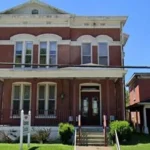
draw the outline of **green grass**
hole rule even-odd
[[[135,133],[137,134],[133,134],[132,138],[128,143],[124,144],[121,145],[121,150],[150,150],[150,136],[148,135],[141,134]],[[116,147],[114,146],[113,150],[116,150]]]
[[[31,144],[30,148],[29,149],[27,148],[27,144],[24,144],[23,146],[23,150],[69,150],[73,150],[73,147],[71,146],[59,144]],[[19,150],[19,144],[0,144],[0,150]]]

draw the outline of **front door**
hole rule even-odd
[[[99,92],[82,92],[81,95],[81,124],[84,125],[100,125],[100,103]]]

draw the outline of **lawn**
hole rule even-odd
[[[31,144],[31,147],[29,149],[27,148],[27,144],[24,144],[23,149],[23,150],[73,150],[73,147],[72,146],[57,144]],[[19,150],[19,144],[0,144],[0,150]]]
[[[139,134],[133,134],[132,139],[127,144],[121,145],[121,150],[150,150],[150,136],[149,135]],[[115,146],[114,149],[115,150],[116,150]]]

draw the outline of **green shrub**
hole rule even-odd
[[[109,140],[114,143],[115,141],[115,130],[117,131],[119,142],[121,143],[125,141],[129,141],[131,137],[131,135],[133,131],[132,127],[130,125],[127,121],[114,121],[110,123],[109,139]]]
[[[59,126],[59,132],[60,138],[63,144],[70,144],[71,141],[70,141],[73,135],[74,131],[74,126],[68,123],[60,123]]]

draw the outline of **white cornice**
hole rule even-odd
[[[86,17],[74,16],[66,14],[61,14],[56,15],[52,14],[54,15],[0,15],[0,27],[61,27],[80,28],[120,28],[120,23],[123,21],[125,24],[126,18],[124,17]]]

